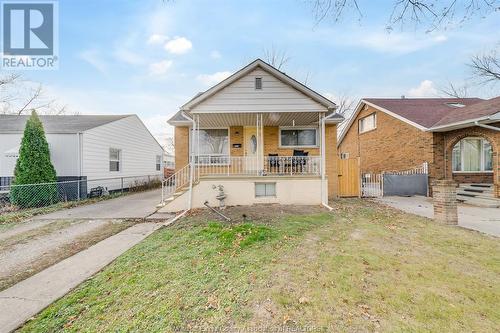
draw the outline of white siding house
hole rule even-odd
[[[163,149],[160,145],[136,115],[119,115],[115,116],[89,115],[64,115],[60,116],[42,115],[40,118],[44,126],[53,164],[59,180],[70,180],[85,179],[91,182],[97,179],[148,176],[155,176],[160,177],[163,173]],[[5,185],[12,180],[25,125],[29,116],[5,115],[0,115],[0,181]],[[106,184],[110,191],[121,185],[121,180]],[[94,185],[89,184],[89,188]]]

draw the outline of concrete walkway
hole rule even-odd
[[[467,205],[458,205],[458,225],[464,228],[471,229],[495,236],[500,237],[500,208],[486,208]],[[376,201],[412,214],[423,216],[429,218],[434,218],[432,198],[430,198],[419,196],[414,196],[412,197],[384,197],[373,199]]]
[[[121,232],[102,241],[91,247],[44,270],[0,293],[0,332],[9,332],[16,329],[36,314],[106,266],[124,252],[141,241],[163,225],[159,223],[141,223],[133,226]]]
[[[161,199],[161,188],[155,190],[142,192],[134,194],[129,194],[118,198],[101,201],[94,204],[84,205],[69,209],[62,210],[48,214],[34,217],[35,220],[43,220],[47,219],[51,220],[60,219],[125,219],[141,219],[153,214],[157,210],[156,205],[160,203]]]

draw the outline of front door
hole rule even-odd
[[[262,169],[259,165],[258,150],[257,127],[253,126],[244,127],[244,146],[245,158],[244,167],[246,171],[253,172],[257,172]]]

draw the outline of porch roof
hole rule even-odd
[[[199,127],[218,127],[241,126],[255,126],[257,122],[257,118],[259,114],[253,113],[208,113],[204,114],[196,114],[194,119],[198,120],[199,116]],[[304,112],[290,112],[284,113],[261,113],[262,117],[262,126],[308,126],[319,125],[319,121],[320,113]],[[340,116],[340,118],[336,117],[329,117],[328,121],[339,122],[344,119]]]

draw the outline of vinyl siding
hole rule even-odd
[[[72,176],[78,176],[78,139],[76,134],[46,134],[46,136],[49,146],[52,164],[55,166],[57,177]],[[13,148],[20,146],[23,134],[19,133],[20,134],[0,134],[0,177],[12,177],[13,175],[16,162],[16,158],[5,156],[5,152],[10,150]]]
[[[326,112],[326,108],[312,99],[288,85],[262,69],[257,68],[201,103],[192,108],[191,112],[278,112],[301,111],[307,111]],[[262,77],[262,90],[255,90],[255,77]]]
[[[131,116],[84,132],[83,137],[83,174],[90,179],[151,175],[161,175],[162,171],[156,171],[156,155],[163,155],[163,150],[142,123],[136,116]],[[113,172],[109,171],[109,148],[114,148],[121,149],[121,170],[117,172]]]

